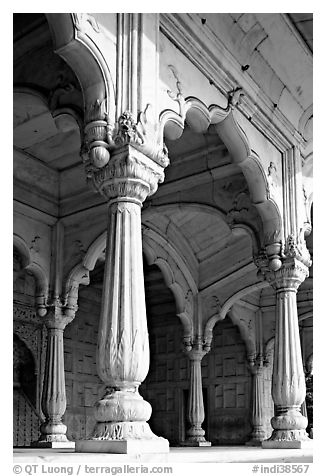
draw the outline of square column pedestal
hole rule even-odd
[[[312,448],[313,446],[313,440],[309,439],[310,440],[299,441],[301,440],[264,440],[260,446],[264,449],[299,449]]]
[[[168,440],[159,437],[155,439],[143,440],[139,439],[119,440],[82,440],[76,441],[75,452],[91,453],[105,453],[128,454],[160,454],[169,452],[169,444]]]

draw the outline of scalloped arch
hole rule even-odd
[[[269,283],[265,281],[262,281],[246,287],[238,291],[227,299],[223,304],[219,312],[210,317],[206,323],[204,331],[205,339],[211,341],[212,337],[213,329],[215,325],[219,320],[223,320],[234,303],[246,295],[252,292],[269,286]]]
[[[186,120],[196,132],[205,132],[210,125],[214,125],[216,132],[219,136],[229,151],[233,162],[239,165],[244,175],[248,185],[252,202],[256,207],[263,221],[264,233],[266,237],[276,231],[281,235],[282,227],[282,219],[280,211],[276,203],[269,195],[269,191],[267,178],[258,156],[251,148],[245,131],[240,127],[235,118],[233,112],[233,107],[223,108],[217,105],[206,106],[199,98],[190,97],[180,102],[180,115],[172,110],[165,110],[160,113],[160,139],[162,143],[164,134],[171,140],[175,140],[181,137]]]
[[[143,232],[143,251],[149,262],[157,265],[162,272],[166,283],[175,296],[178,315],[182,323],[184,330],[184,336],[191,336],[193,329],[193,300],[189,299],[189,295],[195,296],[198,292],[197,286],[190,273],[185,263],[175,250],[169,254],[170,261],[164,260],[164,255],[171,246],[164,238],[155,231],[147,227]],[[103,231],[90,245],[81,263],[77,264],[70,272],[65,283],[66,299],[73,305],[77,303],[78,291],[79,284],[85,285],[89,284],[89,272],[93,270],[97,261],[102,254],[106,246],[106,240],[107,232]]]

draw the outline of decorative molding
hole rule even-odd
[[[303,140],[289,120],[277,109],[273,108],[271,101],[259,88],[248,75],[243,75],[240,64],[225,47],[217,36],[209,29],[201,30],[205,37],[205,44],[195,31],[196,25],[200,30],[199,18],[193,16],[169,13],[160,14],[160,25],[164,35],[172,41],[206,78],[214,78],[214,84],[226,97],[231,88],[234,81],[241,85],[246,95],[242,100],[238,108],[241,113],[250,120],[253,125],[282,153],[295,143],[301,144]],[[226,75],[224,69],[219,66],[215,59],[219,55],[228,62],[230,74]],[[274,116],[271,123],[271,112]]]

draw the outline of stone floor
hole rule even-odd
[[[134,455],[112,454],[88,453],[76,453],[72,450],[25,448],[15,448],[13,452],[14,464],[35,464],[46,463],[67,464],[84,463],[102,465],[108,464],[147,463],[227,463],[231,462],[242,463],[295,463],[300,464],[313,462],[313,452],[312,448],[306,449],[265,449],[254,447],[237,446],[221,447],[213,447],[187,448],[171,447],[169,454],[150,454]]]

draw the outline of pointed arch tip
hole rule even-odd
[[[234,303],[236,302],[246,295],[252,292],[269,286],[269,283],[266,281],[262,281],[250,285],[236,292],[231,296],[225,300],[220,309],[219,312],[211,316],[207,321],[205,327],[205,334],[209,335],[212,332],[215,325],[218,321],[224,319]]]

